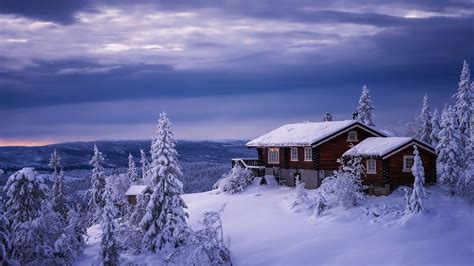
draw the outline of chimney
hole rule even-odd
[[[332,116],[329,112],[325,114],[324,117],[324,121],[332,121]]]

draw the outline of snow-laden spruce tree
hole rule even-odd
[[[128,160],[128,169],[127,174],[131,183],[134,184],[140,184],[141,179],[138,173],[134,160],[134,158],[131,153],[129,153]]]
[[[374,122],[373,121],[373,112],[374,108],[371,102],[369,91],[367,87],[367,85],[363,85],[362,93],[359,100],[359,105],[357,108],[358,117],[358,121],[370,126],[375,126]]]
[[[115,220],[115,210],[114,205],[112,199],[112,189],[110,185],[107,185],[104,191],[103,195],[105,203],[102,213],[101,225],[102,235],[100,249],[100,255],[101,261],[104,266],[114,266],[119,265],[119,246],[114,234],[116,229]],[[107,183],[111,182],[110,177]]]
[[[157,127],[156,135],[152,142],[151,149],[152,160],[150,170],[150,175],[154,184],[153,193],[147,206],[146,213],[140,224],[145,232],[143,243],[144,248],[152,252],[154,252],[167,246],[174,247],[184,243],[185,240],[183,234],[187,229],[186,217],[189,215],[183,210],[187,207],[181,196],[183,192],[183,185],[180,179],[182,176],[181,168],[178,162],[178,155],[175,146],[175,140],[171,128],[171,124],[165,113],[161,113]]]
[[[9,223],[3,213],[0,213],[0,259],[1,265],[13,265],[13,263],[10,258],[11,244],[9,228]]]
[[[462,147],[468,147],[471,136],[470,131],[471,133],[470,123],[473,110],[473,102],[474,92],[471,84],[470,69],[467,61],[464,61],[457,92],[453,96],[456,100],[453,110],[457,117],[458,126],[460,133],[461,137],[461,141]],[[468,156],[468,154],[465,155]]]
[[[312,217],[313,218],[317,218],[322,216],[325,210],[329,207],[327,202],[324,196],[324,192],[323,194],[319,189],[316,193],[315,199],[314,210]]]
[[[92,221],[97,221],[100,217],[100,210],[104,207],[105,203],[103,196],[105,190],[106,184],[106,178],[102,164],[103,164],[104,160],[103,154],[99,151],[98,147],[94,144],[94,154],[89,164],[93,167],[91,179],[92,184],[91,193],[91,197],[89,203],[89,210],[92,217]]]
[[[204,214],[204,218],[200,222],[202,229],[191,233],[191,238],[190,242],[194,243],[194,247],[187,259],[187,265],[221,265],[230,262],[231,256],[228,242],[224,237],[223,224],[222,226],[221,213],[223,212],[225,205],[218,211],[206,211]]]
[[[116,208],[116,217],[122,217],[130,214],[130,206],[127,199],[125,195],[126,191],[130,188],[131,184],[128,174],[120,173],[112,173],[107,179],[112,190],[112,195],[111,195],[113,203]]]
[[[303,183],[299,183],[301,184],[297,185],[294,192],[295,196],[295,200],[292,202],[291,202],[289,207],[292,209],[293,209],[298,206],[304,205],[308,203],[308,194],[306,190],[305,189],[305,184]]]
[[[142,183],[151,187],[153,187],[150,176],[150,164],[147,157],[146,152],[142,149],[140,149],[141,158],[140,162],[141,168],[141,175]]]
[[[229,172],[224,174],[223,177],[216,182],[213,187],[216,191],[216,193],[225,193],[232,194],[239,193],[245,190],[246,187],[252,182],[253,176],[252,171],[246,168],[240,166],[240,164],[235,164],[233,168]]]
[[[440,130],[441,132],[440,119],[437,108],[435,108],[433,113],[432,120],[431,118],[432,129],[430,135],[430,139],[431,143],[430,143],[436,150],[437,145],[438,145],[440,140],[439,135]]]
[[[334,171],[333,176],[324,179],[319,189],[319,190],[327,201],[327,203],[330,207],[341,206],[348,208],[359,205],[365,198],[362,188],[362,176],[365,172],[361,163],[361,157],[355,155],[348,158],[341,158],[338,160],[341,165],[338,171]]]
[[[406,208],[406,213],[418,213],[424,211],[423,204],[423,198],[425,197],[426,193],[424,186],[425,180],[425,175],[424,170],[419,152],[416,145],[414,145],[414,163],[411,170],[414,177],[414,181],[412,193],[408,200]]]
[[[462,159],[460,151],[462,149],[461,144],[461,138],[459,131],[456,127],[456,114],[451,106],[445,106],[441,118],[441,130],[439,133],[440,140],[436,149],[438,153],[437,162],[439,173],[440,181],[449,186],[449,193],[453,194],[455,193],[462,174]]]
[[[419,120],[420,125],[419,126],[419,131],[417,137],[419,139],[429,144],[432,144],[431,138],[430,136],[433,128],[432,123],[432,116],[429,101],[428,96],[426,93],[423,98],[423,102]]]
[[[51,155],[51,160],[50,158],[49,166],[53,171],[52,175],[53,179],[52,198],[53,210],[59,214],[65,222],[67,219],[67,215],[69,210],[67,204],[67,198],[65,193],[64,188],[63,182],[64,174],[61,167],[61,159],[58,155],[56,149]]]
[[[37,175],[33,168],[24,168],[10,176],[4,188],[7,198],[5,205],[5,216],[8,220],[10,224],[11,229],[14,236],[17,225],[33,220],[41,215],[41,210],[42,202],[47,196],[48,189],[44,182],[43,178]]]

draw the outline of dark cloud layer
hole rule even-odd
[[[0,129],[0,140],[18,137],[59,140],[92,139],[95,131],[100,137],[117,132],[116,127],[152,123],[150,114],[165,110],[174,115],[179,128],[188,133],[188,127],[200,128],[196,135],[213,138],[246,137],[259,133],[279,123],[315,117],[328,110],[345,118],[355,106],[361,86],[367,83],[372,92],[380,124],[393,126],[395,122],[410,119],[419,107],[420,97],[427,92],[436,106],[448,101],[456,86],[462,60],[474,61],[474,1],[399,1],[395,3],[366,0],[357,2],[337,1],[146,1],[20,1],[0,0],[0,23],[5,26],[0,30],[0,112],[9,117],[8,123]],[[99,108],[105,105],[109,110],[94,118],[82,108]],[[146,136],[147,132],[122,130],[124,138]],[[241,124],[249,132],[235,132],[236,124]],[[276,107],[295,103],[293,108],[268,108],[273,103]],[[240,112],[237,102],[249,101]],[[221,128],[219,132],[205,132],[210,128]],[[28,124],[35,124],[36,130],[28,130]],[[56,133],[58,128],[65,128],[66,132]],[[390,109],[398,107],[396,115]]]

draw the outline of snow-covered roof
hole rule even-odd
[[[342,156],[350,156],[358,154],[364,156],[378,156],[383,157],[390,153],[411,143],[414,142],[427,148],[431,151],[433,150],[431,146],[425,143],[410,137],[369,137],[347,151]]]
[[[148,190],[149,187],[145,185],[131,185],[127,191],[125,193],[126,196],[140,195],[144,193]]]
[[[340,131],[355,125],[357,124],[376,133],[381,136],[385,135],[373,129],[365,126],[354,120],[344,120],[342,121],[309,122],[289,124],[284,125],[247,143],[247,147],[270,146],[309,146],[318,142]]]

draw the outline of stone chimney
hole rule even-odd
[[[323,118],[325,122],[326,121],[332,121],[332,116],[329,112],[325,114]]]

